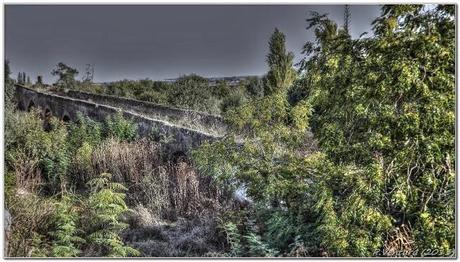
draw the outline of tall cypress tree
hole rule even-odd
[[[286,91],[288,87],[292,84],[295,78],[295,71],[293,68],[293,62],[294,56],[292,52],[287,52],[285,45],[285,35],[276,28],[270,39],[269,44],[269,53],[266,60],[270,69],[267,75],[266,80],[265,89],[265,94],[268,95],[280,91]]]

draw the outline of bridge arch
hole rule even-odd
[[[66,113],[64,113],[62,117],[62,121],[66,122],[70,122],[70,120],[71,120],[69,115]]]
[[[183,161],[187,159],[187,155],[184,151],[180,150],[173,152],[170,158],[171,159],[173,163],[178,163]]]
[[[47,119],[51,117],[52,116],[52,112],[50,108],[48,107],[46,107],[43,112],[43,115],[45,119]]]
[[[36,105],[33,99],[31,99],[27,105],[27,111],[32,111],[30,110],[34,107],[36,107]]]

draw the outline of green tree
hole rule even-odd
[[[287,52],[285,45],[285,35],[276,28],[270,39],[269,44],[269,53],[266,60],[270,70],[267,75],[266,78],[265,94],[271,94],[277,92],[285,92],[295,79],[296,73],[293,67],[293,60],[294,56],[292,52]]]
[[[379,216],[391,218],[392,227],[387,234],[391,235],[405,227],[411,228],[405,239],[415,240],[414,249],[439,249],[440,255],[447,254],[454,245],[454,175],[455,166],[453,161],[454,149],[454,55],[455,37],[453,7],[440,5],[430,10],[422,5],[383,6],[381,15],[374,23],[374,38],[352,40],[341,37],[340,31],[335,37],[329,37],[325,25],[333,24],[324,17],[317,16],[310,20],[317,36],[317,41],[306,45],[311,55],[304,65],[315,112],[312,118],[312,126],[321,147],[333,162],[357,165],[371,173],[359,179],[372,178],[369,183],[375,186],[369,191],[382,201],[364,203],[366,210],[378,210]],[[358,247],[368,252],[361,254],[369,255],[374,246],[360,245],[349,249],[350,254],[360,254]],[[377,246],[386,251],[392,243],[390,237]],[[340,182],[343,191],[352,184]],[[337,201],[333,194],[329,201]],[[364,196],[353,189],[358,196]]]
[[[71,89],[76,87],[77,83],[75,79],[76,75],[78,75],[79,72],[75,69],[61,62],[56,66],[56,68],[52,70],[51,74],[54,76],[58,76],[58,79],[56,83],[59,87],[64,88],[69,88]]]
[[[174,83],[173,87],[169,90],[168,95],[168,102],[173,105],[178,107],[194,109],[194,110],[212,112],[219,112],[218,101],[212,95],[212,90],[209,86],[208,80],[202,77],[195,74],[190,75],[182,76]]]

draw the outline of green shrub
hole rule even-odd
[[[82,115],[81,113],[77,113],[77,121],[71,124],[68,129],[69,137],[68,141],[71,151],[74,152],[83,146],[84,142],[89,145],[92,146],[98,145],[102,140],[102,124]]]
[[[105,137],[113,137],[118,139],[121,141],[133,141],[137,136],[137,125],[130,120],[124,118],[122,113],[120,112],[116,114],[107,118],[105,122]]]
[[[56,203],[55,216],[55,231],[50,233],[53,237],[51,255],[55,257],[77,257],[81,252],[79,246],[84,243],[84,239],[78,236],[80,230],[77,228],[80,216],[76,209],[75,201],[71,195],[65,195]]]
[[[231,256],[235,257],[242,256],[243,252],[243,248],[241,242],[241,236],[239,232],[236,224],[232,222],[227,222],[229,223],[225,223],[222,227],[225,233],[227,238],[227,242],[230,246],[230,251],[228,255]]]
[[[6,162],[8,167],[16,171],[19,176],[25,179],[28,175],[21,172],[25,170],[33,170],[42,174],[43,178],[46,182],[45,186],[49,192],[56,192],[61,186],[65,186],[66,176],[70,162],[70,156],[67,145],[67,131],[63,123],[55,118],[50,119],[53,127],[48,131],[43,130],[43,123],[37,110],[30,112],[20,112],[7,114],[6,127]],[[24,166],[29,165],[30,167]]]
[[[92,247],[97,250],[99,256],[124,257],[132,255],[135,256],[139,255],[138,251],[124,244],[120,235],[122,231],[128,227],[128,224],[121,222],[120,217],[129,210],[125,202],[125,194],[121,192],[128,191],[122,184],[112,182],[112,174],[104,173],[98,177],[93,179],[88,183],[91,189],[91,193],[88,199],[89,216],[87,222],[89,226],[88,237],[87,241]]]
[[[180,77],[168,91],[168,100],[169,104],[177,107],[186,108],[213,113],[219,112],[218,104],[219,100],[211,95],[212,94],[212,90],[209,86],[208,80],[195,74]]]
[[[240,90],[239,90],[235,92],[231,92],[228,96],[224,97],[224,98],[221,105],[221,112],[224,113],[231,109],[234,109],[240,106],[246,102],[247,100],[244,93]]]
[[[163,104],[167,103],[167,94],[163,93],[165,92],[160,92],[152,90],[148,90],[143,92],[134,98],[145,101],[159,104]]]

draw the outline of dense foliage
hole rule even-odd
[[[20,112],[7,107],[5,134],[6,160],[5,171],[5,207],[11,223],[6,230],[6,255],[13,257],[87,257],[112,256],[116,257],[135,256],[202,256],[209,252],[220,252],[221,246],[216,245],[215,209],[219,207],[220,194],[208,178],[202,178],[185,162],[172,162],[162,155],[161,145],[147,138],[137,139],[136,125],[130,120],[123,118],[121,114],[110,117],[103,122],[96,122],[81,114],[75,123],[65,123],[53,117],[44,120],[40,111]],[[149,238],[152,230],[164,237],[156,242]],[[187,237],[174,239],[184,233]],[[201,212],[208,215],[198,216]],[[192,226],[197,228],[191,232]]]
[[[71,179],[72,168],[81,163],[81,151],[88,147],[94,146],[100,143],[100,129],[89,128],[88,124],[96,125],[93,122],[82,117],[79,123],[70,127],[55,118],[51,118],[51,129],[45,130],[44,123],[38,111],[23,113],[8,111],[6,115],[6,161],[7,179],[10,183],[6,191],[6,206],[13,218],[13,239],[10,239],[8,254],[15,256],[54,256],[63,257],[80,255],[83,243],[87,242],[91,245],[90,239],[85,239],[85,233],[79,228],[81,224],[95,226],[97,216],[102,214],[85,213],[84,218],[81,213],[93,210],[97,211],[97,207],[89,205],[85,210],[75,194],[69,192],[77,185]],[[17,230],[30,226],[17,221],[22,211],[27,213],[22,214],[33,223],[48,221],[46,225],[37,225],[37,230],[43,230],[37,233],[31,228],[32,236],[34,236],[32,250],[26,252],[26,248],[31,248],[30,244],[15,241],[26,241],[31,235],[21,235]],[[30,201],[38,202],[42,210],[36,210],[37,214],[44,217],[38,220],[32,216],[30,208],[37,208]],[[88,195],[90,205],[93,198],[99,195]],[[120,214],[113,214],[113,222],[119,218]],[[24,252],[17,249],[23,244]],[[116,203],[124,205],[120,198]],[[86,198],[86,193],[79,197]],[[106,133],[111,136],[118,134]],[[125,139],[123,134],[119,139]],[[118,234],[118,230],[113,233]]]
[[[431,10],[420,5],[386,6],[382,8],[382,15],[374,23],[374,38],[359,40],[351,40],[342,32],[328,36],[330,40],[323,42],[321,38],[305,50],[313,56],[305,65],[309,91],[315,104],[315,115],[312,119],[313,128],[321,146],[335,163],[354,163],[368,170],[372,165],[381,168],[369,182],[376,188],[368,190],[377,193],[369,207],[391,218],[394,228],[409,227],[411,232],[409,237],[415,241],[414,247],[423,250],[432,249],[446,255],[454,246],[455,166],[454,159],[455,117],[454,92],[455,86],[454,55],[455,41],[454,6],[438,6]],[[310,26],[318,28],[326,22],[325,18],[313,17]]]
[[[250,77],[247,81],[243,81],[237,86],[230,87],[225,80],[218,81],[216,85],[210,85],[209,80],[195,74],[181,76],[173,82],[154,81],[149,79],[135,80],[124,80],[112,82],[104,84],[94,84],[87,82],[80,82],[78,88],[83,91],[115,96],[125,97],[154,103],[167,105],[173,107],[183,108],[215,114],[220,114],[231,108],[234,108],[251,98],[259,96],[263,93],[262,87],[259,83],[261,80],[257,77]]]
[[[119,257],[125,257],[129,255],[139,255],[139,251],[125,245],[122,240],[120,235],[122,231],[128,228],[128,224],[119,221],[120,216],[129,210],[125,202],[126,195],[122,193],[128,189],[120,183],[112,182],[112,175],[108,173],[103,173],[98,177],[94,178],[88,182],[91,189],[91,193],[88,200],[88,205],[90,211],[88,215],[92,218],[92,227],[89,236],[89,241],[94,244],[95,248],[98,249],[102,256]]]
[[[253,234],[246,225],[253,220],[262,246],[284,256],[421,256],[426,255],[449,256],[455,247],[455,202],[454,125],[455,115],[454,92],[455,86],[454,55],[455,41],[454,6],[440,6],[431,9],[419,5],[383,6],[382,14],[374,23],[374,37],[353,39],[326,16],[315,13],[307,21],[314,30],[316,41],[304,45],[306,57],[301,63],[301,76],[286,94],[266,96],[257,103],[246,104],[226,115],[239,136],[203,147],[194,154],[199,168],[231,188],[245,188],[248,197],[253,201],[253,213],[236,217],[226,232],[238,248],[238,255],[251,255],[250,243],[243,241]],[[318,150],[305,143],[305,131],[310,125],[319,146]],[[239,140],[242,135],[249,139]]]

